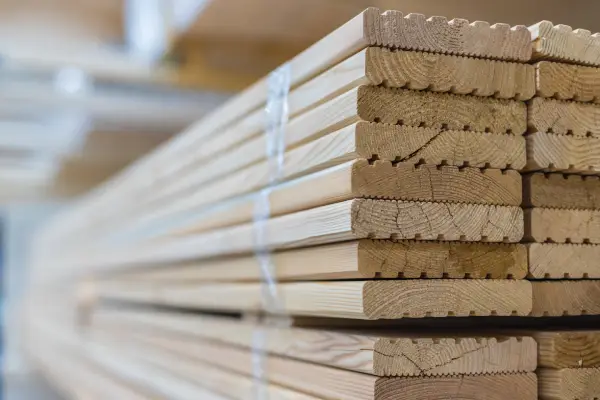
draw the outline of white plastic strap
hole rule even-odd
[[[276,277],[269,247],[267,243],[267,224],[271,215],[270,196],[273,187],[281,180],[283,173],[285,150],[285,130],[288,120],[288,97],[290,86],[290,64],[285,64],[268,75],[268,93],[265,111],[265,134],[268,181],[266,188],[260,191],[255,199],[254,218],[254,252],[260,267],[261,285],[261,298],[263,309],[270,313],[281,314],[283,310],[279,296]],[[253,352],[252,356],[254,385],[254,398],[262,400],[268,398],[265,371],[265,346],[268,339],[265,330],[259,327],[254,331],[253,340]]]

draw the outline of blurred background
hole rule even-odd
[[[369,6],[434,15],[528,25],[547,18],[596,32],[600,31],[600,0],[506,0],[502,1],[454,0],[0,0],[0,221],[3,333],[2,337],[3,399],[59,399],[49,387],[35,376],[19,348],[19,329],[14,313],[28,278],[27,268],[28,246],[37,226],[47,217],[201,118],[228,98],[306,48]]]

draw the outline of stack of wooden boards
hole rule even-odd
[[[562,279],[579,281],[547,281],[534,283],[534,293],[547,299],[543,308],[534,308],[534,314],[556,316],[600,313],[600,281],[591,279],[600,278],[600,225],[599,220],[600,182],[597,176],[600,171],[600,62],[600,38],[585,31],[574,31],[569,27],[561,25],[554,26],[546,20],[531,28],[535,42],[533,60],[553,60],[536,62],[536,97],[530,101],[528,110],[529,132],[527,136],[527,168],[524,177],[525,238],[528,243],[530,278],[553,280]]]
[[[511,316],[560,316],[564,314],[600,314],[600,288],[595,281],[539,282],[524,278],[595,278],[599,271],[592,259],[596,248],[593,204],[600,199],[596,179],[553,179],[533,170],[594,173],[594,132],[600,131],[591,94],[576,91],[570,82],[596,75],[593,69],[550,62],[530,63],[533,49],[535,60],[548,58],[590,61],[600,49],[597,37],[542,23],[531,28],[496,25],[369,9],[289,62],[288,121],[284,128],[285,152],[278,174],[280,182],[267,193],[271,218],[261,224],[261,240],[271,251],[268,277],[255,253],[257,230],[255,207],[272,174],[264,118],[268,82],[261,81],[54,220],[40,236],[35,257],[35,282],[42,287],[75,279],[92,282],[92,307],[86,302],[86,334],[65,328],[33,311],[29,320],[46,320],[36,328],[54,340],[110,374],[110,359],[120,359],[138,373],[120,369],[117,375],[169,398],[190,398],[189,380],[219,395],[242,398],[264,378],[268,383],[261,388],[274,398],[427,398],[429,392],[469,399],[537,398],[536,369],[537,349],[530,332],[431,333],[446,317]],[[269,312],[294,316],[292,326],[274,327],[224,317],[133,309],[119,311],[105,305],[157,305],[223,313]],[[583,381],[574,384],[579,393],[558,389],[570,372],[547,372],[553,365],[540,363],[545,379],[540,382],[545,398],[577,399],[598,397],[598,388]],[[428,331],[364,331],[356,320],[401,319],[409,317],[431,324]],[[549,85],[560,87],[574,102],[545,98],[564,96]],[[307,331],[315,317],[334,317]],[[547,244],[548,239],[586,243]],[[575,254],[582,263],[573,268]],[[182,391],[168,392],[170,384]]]

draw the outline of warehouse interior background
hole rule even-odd
[[[3,399],[59,399],[46,385],[38,380],[19,347],[20,331],[18,323],[19,301],[28,281],[27,262],[29,244],[37,226],[53,213],[77,200],[102,182],[207,114],[234,94],[260,78],[369,6],[433,15],[528,25],[543,19],[553,20],[595,32],[600,31],[600,0],[507,0],[501,1],[453,0],[0,0],[0,225],[2,281],[2,335]]]

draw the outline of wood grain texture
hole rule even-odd
[[[360,155],[367,159],[377,154],[377,158],[416,164],[431,164],[436,165],[445,164],[457,166],[463,166],[467,165],[480,168],[523,169],[526,164],[526,145],[524,137],[511,134],[503,134],[457,131],[436,131],[423,128],[410,130],[408,128],[387,126],[385,129],[373,124],[363,131],[370,133],[358,136]],[[395,136],[399,140],[388,140]]]
[[[526,316],[532,311],[531,283],[527,281],[497,280],[401,280],[397,281],[353,281],[310,283],[282,283],[277,286],[277,312],[292,315],[297,315],[360,319],[390,319],[459,316],[463,317],[496,315],[503,316],[517,315]],[[97,294],[103,299],[139,302],[209,310],[249,311],[266,310],[260,284],[166,285],[131,284],[131,282],[107,281],[97,284]]]
[[[524,211],[525,229],[525,238],[530,241],[541,242],[570,243],[600,243],[600,211],[592,210],[570,210],[543,208],[532,208]]]
[[[555,25],[549,21],[542,21],[529,27],[533,44],[533,54],[532,58],[535,60],[543,59],[565,61],[587,65],[600,65],[600,35],[583,29],[577,29],[573,30],[570,26],[559,24]]]
[[[537,378],[535,374],[530,374],[465,376],[456,379],[449,377],[435,377],[407,379],[400,382],[392,382],[392,378],[383,378],[378,381],[376,388],[377,399],[425,399],[429,400],[458,399],[476,399],[497,400],[509,398],[514,399],[537,399]]]
[[[278,281],[301,280],[327,280],[373,278],[483,278],[502,279],[506,278],[523,279],[527,274],[527,255],[525,246],[517,244],[474,243],[370,240],[363,240],[271,253],[271,262],[273,266],[272,274]],[[256,281],[262,278],[258,259],[252,256],[209,260],[178,265],[169,264],[118,274],[119,278],[139,281],[190,282],[225,281]]]
[[[441,17],[426,20],[424,16],[413,14],[405,17],[402,13],[390,11],[383,14],[378,9],[369,8],[300,54],[290,61],[290,87],[294,89],[368,46],[400,48],[408,50],[417,50],[521,61],[529,59],[531,52],[529,33],[523,26],[512,28],[501,24],[490,26],[486,23],[478,22],[471,24],[464,20],[449,21]],[[97,206],[118,197],[118,191],[111,190],[117,188],[123,189],[132,185],[147,182],[147,169],[157,171],[171,164],[170,160],[189,159],[209,137],[215,136],[234,123],[241,120],[264,107],[268,91],[268,79],[264,78],[256,83],[193,126],[178,137],[140,161],[96,192],[96,199],[78,208],[89,212]],[[71,214],[69,222],[65,216],[61,224],[65,230],[71,224],[79,224],[77,214]]]
[[[595,176],[565,175],[558,173],[542,174],[544,173],[536,173],[523,176],[523,205],[526,207],[539,207],[573,209],[588,209],[592,210],[600,208],[600,178]]]
[[[581,368],[577,369],[563,369],[559,370],[545,369],[541,369],[537,372],[539,383],[539,391],[540,399],[547,400],[597,400],[600,396],[600,369],[588,368]]]
[[[600,366],[600,331],[556,331],[552,332],[536,332],[534,335],[535,339],[538,344],[538,367],[555,369],[572,368],[594,368]]]
[[[592,137],[583,137],[537,132],[526,136],[527,160],[526,170],[533,171],[541,170],[548,171],[556,171],[572,173],[593,174],[597,174],[600,170],[600,139]]]
[[[356,239],[406,239],[462,241],[519,242],[523,236],[523,209],[513,206],[495,206],[471,204],[420,202],[362,199],[355,199],[270,219],[265,224],[264,243],[270,250],[310,246]],[[253,222],[213,231],[182,237],[168,237],[157,240],[147,240],[136,245],[124,246],[109,252],[100,247],[96,251],[74,252],[53,261],[60,261],[64,272],[85,268],[108,270],[121,267],[195,260],[218,256],[251,253],[255,247],[255,227]]]
[[[491,393],[480,387],[478,393],[485,392],[481,397],[476,393],[477,383],[475,377],[463,391],[459,385],[466,377],[405,377],[383,378],[311,364],[308,368],[306,364],[295,360],[267,354],[262,361],[266,380],[291,389],[310,393],[321,398],[339,398],[350,399],[429,398],[430,389],[436,392],[438,387],[445,394],[453,390],[466,398],[496,398],[495,392],[500,389],[493,384]],[[186,365],[186,371],[193,371],[195,362],[203,363],[208,362],[241,375],[248,375],[252,373],[252,352],[214,342],[204,341],[191,341],[188,337],[144,333],[131,335],[112,332],[96,335],[100,340],[158,365],[174,365],[177,369],[181,365]],[[535,374],[504,374],[492,377],[505,377],[498,381],[518,385],[514,394],[529,399],[535,399],[536,383]],[[422,384],[427,393],[419,394]],[[481,384],[487,383],[489,379],[483,379]],[[404,393],[409,397],[398,397]]]
[[[387,201],[364,199],[355,199],[352,205],[353,225],[353,232],[356,236],[361,237],[404,239],[445,240],[508,242],[518,242],[522,236],[522,230],[520,224],[523,210],[512,207],[494,206],[485,206],[466,204]]]
[[[525,27],[519,26],[511,27],[505,24],[499,24],[491,25],[486,22],[478,21],[471,23],[463,19],[454,19],[450,21],[443,17],[435,17],[427,18],[421,14],[410,14],[404,15],[398,11],[387,11],[382,14],[378,9],[371,8],[363,12],[365,36],[371,45],[448,54],[460,54],[485,58],[504,59],[522,61],[526,61],[530,59],[530,37]]]
[[[527,100],[535,95],[534,78],[535,71],[533,66],[518,63],[489,60],[460,56],[438,54],[429,52],[392,50],[374,47],[366,49],[366,75],[371,84],[419,90],[425,89],[436,92],[450,92],[458,94],[470,94],[478,96],[489,96],[508,99]]]
[[[528,102],[528,126],[530,132],[552,133],[564,135],[568,134],[578,136],[588,137],[592,136],[596,137],[600,135],[600,105],[570,101],[566,101],[546,98],[536,97]]]
[[[600,68],[576,65],[554,62],[543,61],[535,64],[535,83],[537,96],[544,97],[550,97],[562,100],[573,100],[577,101],[599,103],[600,101]]]
[[[416,166],[410,163],[399,163],[395,165],[388,161],[376,161],[371,165],[365,160],[358,160],[354,165],[352,180],[358,196],[363,197],[390,199],[398,199],[403,198],[415,200],[506,205],[521,205],[522,185],[520,174],[515,170],[483,169],[467,167],[424,165]],[[389,182],[397,182],[392,186]]]
[[[404,125],[433,127],[438,129],[463,130],[471,131],[521,134],[526,131],[526,107],[522,102],[507,100],[456,95],[451,94],[367,86],[358,87],[358,101],[357,114],[363,120],[395,124],[400,123]]]
[[[365,330],[358,333],[321,329],[310,329],[255,323],[244,320],[172,313],[101,310],[94,316],[93,330],[124,332],[150,332],[184,336],[193,341],[212,340],[233,346],[238,346],[248,350],[255,348],[279,356],[380,376],[424,376],[519,372],[533,372],[537,364],[537,343],[530,337],[474,337],[450,334],[432,335],[425,332],[387,333]],[[265,336],[265,341],[252,340],[257,333]]]
[[[563,243],[559,244],[549,243],[534,243],[526,245],[528,249],[529,269],[529,274],[531,278],[540,279],[600,279],[600,266],[598,262],[600,258],[600,246],[593,244],[571,244]]]
[[[533,290],[533,304],[532,315],[537,317],[542,316],[584,315],[596,315],[600,314],[600,302],[597,301],[600,297],[600,281],[596,280],[585,280],[581,281],[576,281],[532,282]]]

